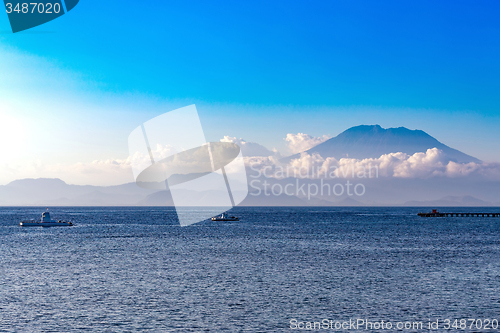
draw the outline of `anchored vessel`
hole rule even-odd
[[[239,221],[239,218],[232,216],[230,216],[226,213],[222,213],[220,217],[219,216],[215,217],[212,217],[211,221]]]
[[[433,209],[432,212],[426,213],[418,213],[417,215],[421,217],[500,217],[500,213],[487,213],[479,212],[459,213],[451,212],[443,213],[439,212],[435,209]]]
[[[74,225],[70,222],[62,221],[61,220],[57,221],[50,218],[50,214],[47,210],[46,212],[42,213],[41,221],[39,222],[33,220],[20,222],[20,226],[25,227],[31,227],[40,226],[44,227],[65,226],[72,226]]]

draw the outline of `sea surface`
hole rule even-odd
[[[366,320],[396,323],[439,321],[439,332],[464,331],[443,329],[444,320],[464,319],[500,320],[500,218],[420,218],[415,215],[422,208],[280,208],[238,207],[229,212],[241,218],[241,222],[218,222],[206,221],[187,227],[179,227],[173,208],[106,207],[102,208],[54,207],[50,210],[53,218],[74,221],[75,227],[43,228],[23,228],[18,225],[22,219],[39,218],[45,207],[0,208],[0,332],[289,332],[295,323],[319,322],[325,319],[335,321]],[[441,211],[499,211],[493,208],[442,208]],[[496,333],[499,329],[467,329],[465,331]],[[374,329],[355,329],[350,332],[381,332]]]

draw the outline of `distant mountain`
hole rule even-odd
[[[262,191],[259,195],[255,192],[250,192],[243,202],[239,206],[309,206],[310,204],[307,200],[303,200],[295,196],[291,196],[285,195],[275,196],[271,195],[267,196]]]
[[[340,201],[335,204],[337,206],[363,206],[365,205],[361,202],[356,200],[349,197],[347,197]]]
[[[134,183],[130,183],[116,186],[109,186],[105,187],[85,185],[70,185],[59,179],[51,179],[42,178],[38,179],[27,179],[17,180],[0,187],[0,206],[52,206],[56,205],[73,206],[119,206],[136,205],[145,198],[156,191],[141,188]]]
[[[458,178],[437,177],[426,179],[385,178],[361,179],[352,182],[364,183],[367,192],[362,196],[344,194],[340,196],[329,193],[314,195],[309,198],[296,191],[297,178],[289,178],[280,180],[269,178],[261,178],[259,183],[253,183],[252,191],[240,205],[245,206],[382,206],[395,205],[436,207],[443,206],[500,206],[500,182],[481,178]],[[169,191],[153,189],[144,189],[132,183],[115,186],[91,186],[69,185],[59,179],[22,179],[0,187],[0,206],[164,206],[172,206],[174,202]],[[206,192],[185,188],[176,199],[181,201],[185,198],[195,198],[201,206],[211,206],[220,201],[216,200],[227,194],[224,190],[217,189]],[[284,188],[291,183],[289,190],[295,195],[264,195],[263,180],[268,182],[267,191],[276,183]],[[320,181],[316,179],[301,179],[300,183],[306,191],[310,184],[317,184],[320,188]],[[332,187],[345,181],[340,179],[329,179],[325,181]],[[260,196],[254,191],[261,189]],[[432,200],[428,198],[442,198]]]
[[[465,207],[470,206],[468,207],[474,206],[478,207],[493,206],[498,206],[486,201],[481,200],[471,196],[447,196],[437,200],[415,201],[409,201],[404,204],[406,206],[422,206],[441,207],[445,206],[454,207]]]
[[[173,206],[173,200],[170,191],[164,190],[163,190],[151,194],[142,200],[138,202],[138,206]]]
[[[174,206],[174,203],[181,206],[186,204],[186,199],[189,198],[189,202],[195,201],[197,206],[212,207],[220,206],[220,203],[225,201],[227,197],[227,191],[220,191],[216,190],[206,191],[199,191],[183,189],[177,189],[175,192],[175,201],[170,191],[164,190],[148,195],[145,199],[141,200],[137,205],[142,206]]]
[[[461,163],[475,162],[480,164],[481,160],[449,147],[434,138],[423,131],[419,130],[410,130],[404,127],[385,129],[378,125],[362,125],[350,128],[337,136],[326,141],[306,151],[308,154],[319,153],[323,158],[332,157],[338,159],[347,157],[359,159],[370,158],[377,158],[384,154],[400,152],[411,155],[417,152],[425,152],[429,149],[433,148],[437,148],[443,151],[450,160]],[[298,158],[301,154],[297,154],[283,159],[284,163],[294,158]]]

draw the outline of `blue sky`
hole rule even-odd
[[[448,145],[485,160],[500,161],[499,139],[500,75],[500,3],[491,1],[420,1],[416,2],[400,1],[253,1],[248,3],[213,1],[102,1],[82,0],[75,9],[58,19],[25,32],[11,34],[7,14],[0,15],[0,104],[0,111],[26,125],[25,130],[33,135],[24,141],[25,158],[44,158],[63,163],[108,158],[125,158],[127,153],[127,135],[140,123],[174,108],[196,103],[208,140],[218,140],[225,134],[279,148],[286,134],[302,132],[317,136],[327,134],[334,136],[351,126],[377,123],[384,127],[405,127],[422,129]],[[52,134],[57,131],[66,138],[63,142]]]

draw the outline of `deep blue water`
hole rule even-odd
[[[0,332],[70,332],[93,331],[124,332],[146,331],[157,332],[290,332],[290,320],[312,321],[360,318],[396,321],[462,318],[500,318],[500,218],[418,218],[418,208],[237,208],[230,212],[240,217],[240,222],[204,222],[188,227],[179,227],[172,208],[65,208],[51,208],[52,218],[73,221],[77,226],[65,228],[20,228],[19,220],[39,217],[44,208],[0,208]],[[488,210],[473,208],[460,211]]]

